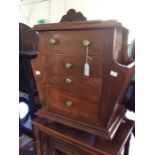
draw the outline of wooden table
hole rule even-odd
[[[61,124],[59,124],[55,122],[50,122],[42,118],[37,118],[33,120],[34,130],[36,138],[36,155],[60,155],[58,154],[65,155],[120,155],[121,152],[130,138],[130,136],[134,127],[134,122],[130,120],[125,120],[120,126],[116,134],[113,139],[114,140],[107,140],[96,136],[92,134],[65,126]]]

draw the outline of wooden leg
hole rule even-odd
[[[42,143],[42,147],[43,155],[49,155],[48,150],[49,146],[48,145],[48,136],[44,133],[42,133],[42,141],[41,139]]]
[[[36,155],[41,155],[41,131],[39,131],[35,126],[34,128],[34,132],[36,140],[35,143],[36,147],[35,145],[36,152]]]
[[[124,151],[124,155],[129,155],[129,151],[130,145],[131,135],[130,135],[125,145]]]

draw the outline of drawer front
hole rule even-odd
[[[63,92],[63,93],[57,89],[54,89],[49,87],[48,89],[47,87],[47,95],[48,97],[46,101],[47,106],[48,110],[53,111],[51,112],[57,113],[62,115],[67,116],[71,118],[74,118],[81,121],[88,122],[95,124],[98,124],[98,106],[94,104],[90,104],[89,102],[85,101],[83,101],[77,98],[77,97],[70,93]]]
[[[46,85],[48,85],[57,88],[61,89],[62,91],[69,92],[75,94],[77,94],[78,98],[89,101],[96,104],[97,103],[99,102],[99,99],[101,91],[101,79],[94,78],[90,78],[84,77],[86,78],[74,77],[64,77],[60,78],[56,77],[51,77],[47,76],[47,80]]]
[[[43,46],[47,49],[45,49],[48,54],[52,54],[56,53],[68,55],[80,55],[85,56],[86,54],[86,48],[83,44],[84,39],[85,40],[87,40],[90,42],[89,49],[89,55],[104,56],[104,53],[103,48],[106,42],[104,38],[106,38],[106,34],[104,30],[79,30],[77,31],[50,31],[42,32],[45,34],[41,37],[44,37],[44,44]]]
[[[51,77],[52,76],[58,76],[56,77],[63,76],[69,76],[67,75],[76,76],[84,76],[84,70],[85,60],[86,62],[85,57],[76,56],[72,56],[56,55],[46,56],[48,55],[45,56],[46,62],[45,61],[46,68],[45,66],[47,76]],[[88,77],[95,78],[100,78],[102,77],[103,59],[104,58],[96,57],[92,56],[91,58],[93,59],[89,60],[88,61],[90,68],[90,76]]]
[[[53,140],[53,149],[55,150],[56,154],[57,155],[99,155],[101,154],[97,153],[94,152],[90,149],[76,145],[70,142],[71,141],[66,141],[65,139],[65,141],[60,138],[58,139],[59,138]],[[82,132],[81,134],[83,134]]]

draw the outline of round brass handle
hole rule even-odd
[[[88,46],[90,45],[90,41],[88,40],[83,40],[82,42],[83,46],[87,47]]]
[[[53,45],[57,43],[58,41],[56,39],[52,38],[51,37],[50,42],[52,45]]]
[[[71,101],[66,101],[65,103],[66,107],[70,108],[71,107],[73,106],[73,102]]]
[[[66,77],[65,82],[68,84],[72,83],[72,80],[68,78],[67,79]]]
[[[70,69],[73,65],[70,63],[65,63],[65,68]]]

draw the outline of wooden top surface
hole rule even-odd
[[[126,120],[126,122],[121,124],[117,132],[112,141],[99,138],[92,134],[88,133],[78,130],[72,128],[56,123],[52,123],[49,125],[45,119],[44,119],[37,118],[33,120],[33,125],[34,125],[42,131],[54,137],[65,141],[70,144],[86,148],[88,149],[104,155],[110,155],[119,154],[123,148],[128,138],[131,133],[134,126],[134,122],[130,120]]]
[[[69,22],[53,23],[43,24],[35,25],[33,29],[36,31],[40,31],[55,30],[72,30],[89,29],[96,29],[109,28],[122,27],[122,24],[118,22],[115,20],[109,20],[103,21],[99,20],[96,20],[92,21],[83,21],[73,22]]]

